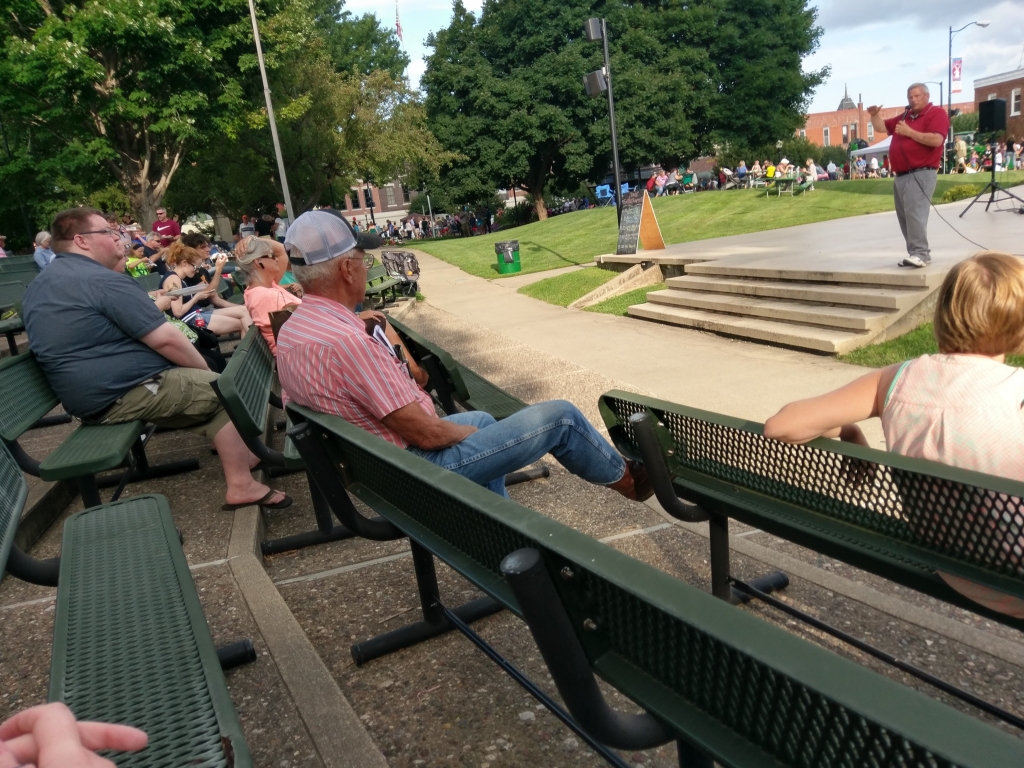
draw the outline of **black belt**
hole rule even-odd
[[[894,176],[897,177],[903,176],[923,170],[929,170],[936,171],[939,169],[936,167],[921,167],[902,172],[894,172]]]

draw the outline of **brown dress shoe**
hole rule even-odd
[[[608,487],[629,499],[642,502],[650,498],[653,494],[653,489],[645,469],[642,464],[626,459],[626,465],[627,469],[622,478]]]

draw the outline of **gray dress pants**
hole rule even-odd
[[[894,184],[894,195],[896,211],[901,230],[905,239],[908,255],[918,257],[925,262],[930,262],[931,258],[927,237],[927,226],[930,208],[930,201],[935,189],[937,180],[937,169],[925,168],[896,177]]]

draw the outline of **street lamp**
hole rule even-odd
[[[947,137],[947,143],[944,148],[943,157],[943,168],[942,170],[943,174],[947,173],[947,164],[949,145],[949,137]],[[944,104],[943,93],[943,83],[940,81],[924,81],[924,84],[937,84],[940,88],[940,106]]]
[[[597,97],[606,90],[607,95],[610,125],[612,154],[615,183],[615,196],[617,212],[617,219],[621,221],[621,174],[617,142],[617,135],[612,85],[606,19],[590,18],[585,24],[584,30],[586,39],[590,41],[603,41],[604,66],[602,70],[595,71],[585,76],[583,80],[584,88],[588,96]]]
[[[973,25],[976,25],[983,28],[989,26],[990,22],[986,20],[984,21],[974,21],[956,30],[949,26],[948,66],[948,79],[949,87],[948,96],[947,115],[950,123],[949,132],[947,139],[949,143],[952,143],[952,97],[952,84],[951,80],[952,72],[952,41],[954,36],[965,29]]]

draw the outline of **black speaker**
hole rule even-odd
[[[583,85],[587,96],[595,98],[601,96],[607,89],[607,84],[602,70],[597,70],[586,75],[583,79]]]
[[[978,133],[997,133],[1006,129],[1006,99],[990,99],[990,100],[979,102],[978,107],[979,116],[978,129]]]

